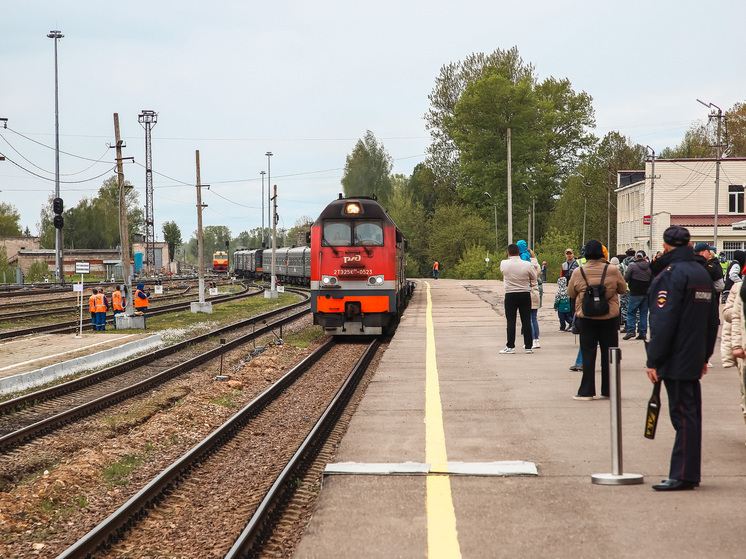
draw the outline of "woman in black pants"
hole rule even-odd
[[[597,347],[601,352],[601,397],[609,397],[609,348],[618,346],[618,339],[620,320],[619,295],[627,291],[626,283],[617,267],[609,265],[606,248],[597,240],[590,240],[585,247],[586,264],[579,270],[572,274],[568,287],[568,296],[575,298],[575,309],[580,335],[580,345],[583,361],[583,376],[577,393],[573,398],[577,400],[592,400],[596,393],[595,370]],[[608,312],[598,316],[586,316],[583,312],[583,302],[587,287],[600,284],[602,280],[606,290],[605,296],[608,302]]]

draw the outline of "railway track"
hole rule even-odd
[[[268,312],[218,329],[211,332],[149,353],[84,377],[0,403],[0,450],[6,450],[45,434],[71,422],[90,415],[132,397],[146,392],[163,383],[235,348],[268,334],[288,323],[309,312],[307,299],[298,303]],[[215,341],[223,336],[233,336],[232,340],[216,346]]]
[[[275,523],[332,429],[376,351],[379,341],[375,340],[366,346],[359,343],[335,344],[332,340],[308,357],[188,452],[165,469],[103,521],[59,555],[60,558],[101,557],[117,557],[133,552],[150,556],[163,555],[187,557],[240,557],[258,554],[269,539]]]
[[[26,328],[0,332],[0,339],[11,339],[23,336],[39,333],[61,333],[74,332],[80,328],[81,323],[79,317],[75,319],[52,324],[34,326]],[[263,292],[263,288],[257,288],[252,291],[250,287],[244,285],[244,290],[237,294],[229,294],[210,297],[206,299],[214,304],[230,301],[234,301],[244,297],[255,296]],[[148,316],[154,316],[189,309],[191,305],[191,301],[186,301],[150,307],[147,313]],[[91,330],[91,319],[89,317],[82,320],[82,326],[84,330]]]

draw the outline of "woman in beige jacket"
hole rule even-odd
[[[739,376],[740,396],[741,394],[740,404],[745,423],[746,421],[746,393],[744,385],[744,370],[746,366],[746,352],[744,348],[744,342],[746,338],[744,323],[743,302],[741,295],[741,288],[731,289],[723,311],[723,325],[721,339],[721,357],[724,368],[735,367]]]
[[[591,240],[586,244],[585,251],[586,264],[582,266],[583,275],[579,269],[572,274],[568,287],[568,295],[575,300],[575,311],[580,333],[580,345],[583,363],[583,376],[577,393],[573,398],[577,400],[592,400],[596,394],[595,371],[597,344],[601,351],[601,397],[609,397],[609,348],[618,346],[618,338],[620,319],[619,294],[627,293],[627,285],[617,266],[610,265],[606,260],[603,244],[596,240]],[[610,312],[602,316],[584,317],[582,303],[587,286],[600,284],[605,268],[606,272],[604,282]]]

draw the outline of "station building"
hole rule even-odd
[[[651,256],[663,250],[662,239],[664,230],[672,225],[680,225],[690,229],[692,243],[707,242],[726,254],[728,260],[732,259],[734,250],[746,250],[746,214],[745,210],[746,158],[728,158],[720,160],[719,183],[716,194],[717,159],[659,159],[646,161],[645,170],[617,171],[617,253],[622,253],[628,249],[643,250]],[[717,231],[715,221],[715,207],[717,197]]]

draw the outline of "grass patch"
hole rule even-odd
[[[216,398],[210,399],[210,403],[222,406],[230,409],[236,407],[236,405],[233,401],[233,395],[225,395]]]
[[[131,455],[125,455],[118,461],[105,468],[103,472],[103,478],[111,485],[129,485],[129,479],[126,479],[132,471],[143,462],[144,458]]]
[[[155,394],[153,397],[145,401],[136,403],[124,413],[113,416],[108,416],[103,419],[104,423],[114,432],[126,432],[144,423],[158,412],[173,407],[174,403],[181,399],[189,393],[189,389],[182,387],[176,387],[169,390]]]
[[[323,336],[324,332],[322,326],[314,326],[290,334],[284,337],[283,341],[288,344],[290,344],[300,348],[306,348],[315,340]]]

